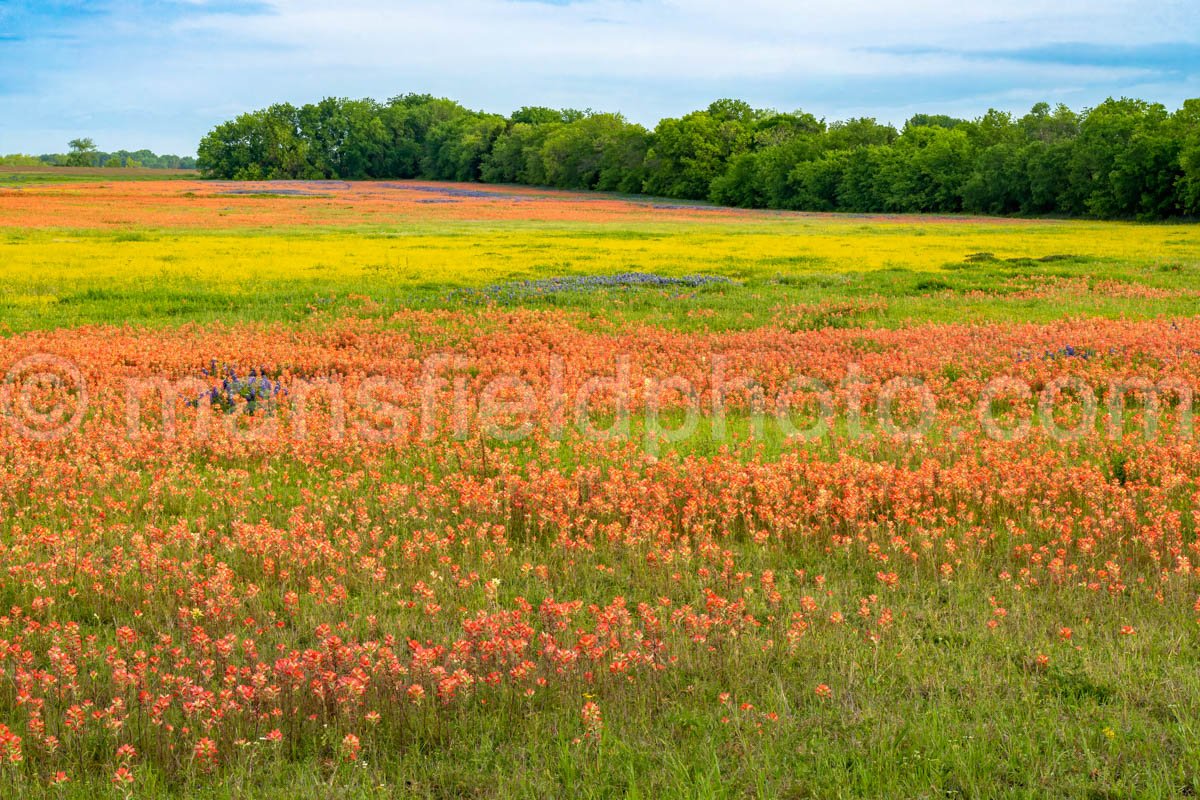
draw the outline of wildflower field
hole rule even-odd
[[[1200,462],[1191,407],[1200,372],[1200,231],[1197,226],[741,211],[623,196],[427,183],[4,180],[0,181],[0,797],[392,798],[609,797],[1171,797],[1200,791]]]

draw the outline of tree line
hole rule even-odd
[[[1040,102],[1022,117],[994,109],[974,120],[918,113],[899,129],[866,117],[828,123],[808,113],[756,109],[744,101],[724,99],[682,117],[663,119],[652,131],[613,113],[527,106],[507,117],[468,109],[451,100],[410,93],[388,100],[329,98],[299,107],[284,103],[238,116],[213,128],[199,144],[198,165],[205,176],[228,179],[423,179],[525,184],[560,188],[638,193],[746,207],[821,211],[974,213],[1157,219],[1200,215],[1200,99],[1189,100],[1173,113],[1162,105],[1130,98],[1110,99],[1084,112]]]
[[[165,154],[161,156],[145,148],[137,151],[118,150],[110,153],[98,150],[92,138],[80,138],[69,141],[69,153],[30,155],[19,154],[0,155],[0,166],[18,167],[23,166],[51,166],[174,169],[196,169],[196,157]]]

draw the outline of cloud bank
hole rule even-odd
[[[469,106],[504,113],[527,103],[615,110],[646,124],[709,104],[716,97],[737,96],[759,106],[805,110],[831,119],[866,114],[899,124],[914,111],[976,116],[991,106],[1020,112],[1041,99],[1085,107],[1109,96],[1133,95],[1174,105],[1200,94],[1200,13],[1189,0],[1140,4],[1113,0],[1007,0],[1000,2],[844,0],[838,4],[808,0],[447,0],[437,3],[373,0],[18,0],[0,5],[0,152],[61,150],[73,136],[92,135],[102,149],[143,147],[189,155],[204,132],[224,118],[280,100],[307,102],[327,95],[388,97],[412,91],[451,96]]]

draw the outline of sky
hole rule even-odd
[[[90,135],[102,150],[149,148],[159,153],[194,154],[198,140],[215,125],[240,113],[281,101],[304,103],[330,96],[387,98],[412,91],[450,97],[469,107],[506,114],[526,104],[617,111],[646,125],[699,108],[722,96],[742,98],[757,107],[807,111],[830,120],[863,115],[898,124],[917,112],[976,117],[991,107],[1021,113],[1040,100],[1084,108],[1111,96],[1136,96],[1175,108],[1186,98],[1200,97],[1200,7],[1195,0],[904,0],[448,0],[420,3],[403,0],[0,0],[0,153],[64,152],[68,139]]]

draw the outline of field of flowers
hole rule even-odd
[[[462,290],[487,291],[499,304],[561,308],[610,319],[616,317],[684,329],[747,329],[784,317],[790,324],[897,325],[923,321],[1052,321],[1066,315],[1141,318],[1192,313],[1196,300],[1200,237],[1194,226],[899,216],[833,215],[731,210],[612,196],[469,185],[305,183],[232,184],[171,180],[0,187],[0,331],[89,324],[267,321],[308,322],[316,317],[381,319],[406,308],[455,309],[463,306]],[[734,283],[664,296],[654,287],[628,287],[598,305],[590,290],[513,298],[493,288],[519,281],[627,273],[671,275],[716,274]]]
[[[1200,377],[1200,236],[1193,227],[1018,221],[853,218],[722,211],[494,188],[473,195],[456,186],[186,184],[178,181],[0,190],[5,295],[0,317],[0,797],[1192,797],[1200,787],[1200,451],[1195,442],[1191,394]]]

